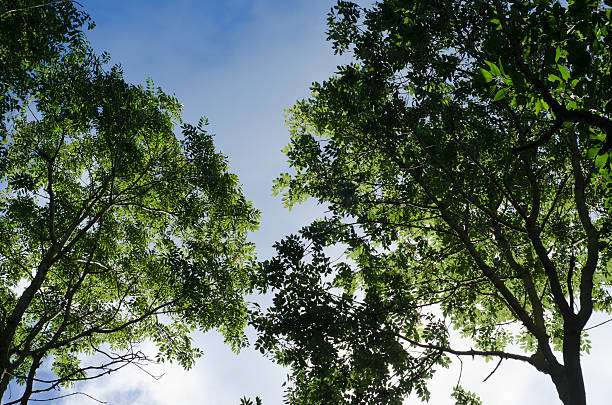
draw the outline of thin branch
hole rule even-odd
[[[387,332],[415,346],[425,349],[442,351],[443,352],[453,354],[459,356],[490,356],[499,357],[503,359],[510,359],[522,361],[532,364],[532,358],[527,356],[501,351],[491,350],[493,351],[473,350],[474,349],[466,350],[458,350],[443,346],[425,343],[421,343],[395,332]]]
[[[575,256],[573,253],[570,259],[570,261],[569,268],[567,276],[567,285],[570,304],[569,304],[572,311],[573,311],[574,307],[574,302],[573,281],[572,282],[575,265]]]
[[[52,0],[41,4],[12,9],[6,11],[1,14],[0,15],[4,15],[16,12],[19,12],[31,9],[34,9],[44,7],[58,3],[62,3],[73,2],[73,0]]]
[[[140,316],[129,320],[120,325],[106,329],[101,328],[100,326],[89,329],[74,336],[58,342],[48,349],[58,348],[69,344],[82,338],[91,336],[95,334],[108,334],[117,332],[122,330],[133,324],[140,322],[149,317],[157,313],[162,309],[175,303],[183,297],[180,297],[150,309]]]
[[[515,260],[512,250],[508,241],[503,235],[499,226],[495,226],[494,232],[501,251],[512,269],[520,276],[532,306],[535,324],[541,329],[542,334],[546,335],[546,328],[544,318],[544,312],[542,303],[538,296],[533,279],[527,270]]]
[[[599,323],[593,326],[583,329],[585,331],[590,330],[603,325],[612,321],[612,318],[611,318],[607,320]]]
[[[99,403],[103,404],[107,404],[108,402],[103,401],[96,398],[84,392],[75,392],[71,393],[55,397],[46,399],[29,399],[29,401],[36,402],[41,402],[52,401],[72,396],[77,395],[82,395],[87,397]]]
[[[513,153],[520,153],[531,149],[535,149],[547,143],[557,131],[562,127],[563,121],[557,118],[549,129],[537,140],[532,142],[512,149]]]
[[[121,203],[116,203],[115,206],[132,207],[136,207],[141,209],[145,211],[162,214],[169,216],[176,216],[177,214],[176,212],[172,212],[161,209],[154,208],[148,207],[144,205],[132,202],[119,202]]]
[[[458,355],[456,355],[456,356],[460,363],[460,369],[458,378],[456,386],[460,386],[461,378],[462,378],[463,366],[463,362],[462,358]]]
[[[551,292],[556,305],[565,319],[567,319],[574,314],[565,298],[555,263],[549,258],[549,253],[544,246],[539,233],[534,223],[529,223],[527,228],[529,238],[540,262],[543,266],[551,288]]]
[[[501,364],[503,360],[503,358],[500,358],[499,361],[496,366],[493,370],[483,381],[484,382],[486,382],[497,370]]]
[[[593,279],[599,257],[599,233],[593,224],[590,215],[589,209],[586,204],[585,192],[589,179],[584,176],[580,162],[580,154],[577,143],[576,134],[569,135],[568,144],[569,148],[574,180],[574,199],[581,225],[587,237],[587,258],[581,270],[580,287],[580,310],[578,314],[580,328],[585,326],[593,311],[593,303],[592,299],[593,289]]]
[[[543,230],[549,218],[554,210],[554,209],[557,204],[561,194],[570,176],[569,172],[564,178],[561,183],[556,193],[550,208],[542,221],[542,223],[539,229],[540,234]]]

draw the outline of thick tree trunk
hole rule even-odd
[[[567,389],[568,397],[565,405],[586,405],[586,394],[581,366],[580,355],[580,332],[577,328],[571,327],[564,327],[564,336],[563,353],[564,367],[567,383]]]
[[[580,359],[580,333],[576,332],[577,328],[570,328],[566,327],[564,331],[563,358],[563,365],[547,372],[550,376],[557,390],[560,399],[564,405],[586,405],[586,394]]]
[[[561,366],[557,369],[550,372],[548,372],[556,388],[559,398],[564,405],[570,404],[569,399],[568,385],[565,371],[563,366]]]

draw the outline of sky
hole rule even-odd
[[[175,94],[184,105],[184,120],[195,124],[202,115],[208,117],[217,148],[228,157],[231,170],[238,175],[246,195],[262,213],[260,229],[251,236],[261,259],[271,256],[274,242],[304,226],[323,211],[321,207],[308,203],[289,211],[283,207],[280,198],[271,195],[272,179],[289,169],[281,150],[290,140],[282,111],[308,95],[311,83],[329,78],[347,58],[334,56],[325,34],[326,14],[335,2],[328,0],[225,0],[219,1],[89,0],[81,2],[97,23],[97,27],[87,34],[96,51],[109,51],[113,63],[122,64],[127,80],[143,84],[148,76],[167,92]],[[261,397],[265,405],[281,404],[286,371],[250,348],[237,355],[231,352],[218,333],[195,333],[195,342],[205,353],[192,370],[186,371],[175,365],[154,365],[147,369],[150,373],[164,376],[157,380],[137,368],[127,368],[106,378],[80,385],[77,389],[113,405],[134,404],[152,405],[163,404],[235,405],[242,396]],[[457,361],[449,370],[441,371],[432,387],[431,405],[452,405],[450,393],[460,374],[463,388],[479,393],[485,404],[505,405],[523,403],[560,404],[550,379],[529,367],[515,362],[505,361],[487,382],[482,382],[496,364],[464,360],[462,371]],[[612,324],[592,330],[593,351],[583,362],[588,396],[592,404],[606,403],[612,375],[607,366],[607,359],[612,359],[612,349],[608,343],[612,337]],[[96,404],[83,396],[64,399],[63,404]],[[408,398],[406,404],[419,404],[418,398]],[[604,318],[596,317],[593,324]]]

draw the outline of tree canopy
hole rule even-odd
[[[328,35],[336,52],[353,54],[354,62],[339,68],[337,75],[312,87],[312,97],[297,103],[289,112],[291,141],[285,152],[294,171],[280,176],[275,186],[289,207],[311,197],[328,206],[328,215],[277,244],[278,256],[262,264],[257,285],[263,291],[274,291],[273,306],[257,314],[254,322],[260,333],[257,346],[291,368],[290,404],[400,404],[409,393],[428,400],[427,381],[455,355],[522,362],[549,376],[564,404],[586,404],[580,358],[590,347],[585,328],[594,310],[611,313],[610,266],[609,152],[612,142],[611,7],[599,1],[385,0],[365,9],[343,0],[330,12]],[[452,395],[459,404],[478,403],[477,397],[457,385]],[[327,247],[346,246],[346,260],[330,260]],[[453,330],[472,341],[472,348],[454,347]]]
[[[181,123],[179,101],[148,82],[145,87],[126,83],[119,66],[108,67],[108,57],[95,55],[81,31],[90,18],[74,2],[52,2],[36,8],[30,1],[12,1],[0,8],[0,69],[2,118],[0,156],[0,395],[7,404],[49,398],[45,392],[72,385],[76,381],[99,377],[132,363],[141,364],[148,359],[137,346],[147,339],[158,345],[158,360],[175,361],[188,369],[201,350],[191,345],[190,331],[217,328],[235,350],[246,344],[242,330],[246,314],[244,295],[249,285],[254,250],[246,235],[257,226],[258,213],[242,194],[236,176],[229,172],[225,156],[217,152],[203,118],[197,126]],[[7,387],[15,382],[23,385],[23,391],[8,398]]]
[[[88,14],[71,1],[36,2],[29,0],[5,0],[0,7],[0,72],[0,113],[5,114],[23,105],[23,100],[29,96],[36,86],[38,67],[42,65],[56,62],[67,49],[78,46],[84,42],[83,28],[93,29],[94,23]]]

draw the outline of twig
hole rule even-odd
[[[67,394],[60,396],[52,398],[44,399],[28,399],[28,401],[37,402],[42,402],[51,401],[68,397],[75,395],[83,395],[99,403],[103,404],[107,404],[108,402],[103,401],[96,398],[86,393],[82,392],[75,392],[73,393]]]
[[[515,153],[519,153],[530,149],[534,149],[547,143],[551,139],[555,132],[561,128],[563,121],[558,118],[549,129],[546,133],[543,134],[541,138],[528,144],[513,148],[512,151]]]
[[[485,382],[494,374],[501,364],[503,360],[501,357],[498,363],[491,373],[482,381]]]
[[[607,323],[612,321],[612,317],[611,319],[609,319],[593,326],[583,329],[583,331],[585,331],[596,328],[597,327],[601,326]]]
[[[463,362],[460,356],[458,355],[456,355],[457,358],[460,362],[460,370],[459,375],[456,386],[459,387],[460,385],[461,377],[462,379]]]
[[[71,2],[74,0],[55,0],[36,5],[19,8],[8,10],[2,13],[1,15],[9,14],[14,12],[25,11],[25,10],[39,8],[55,4],[55,3],[66,2]]]

